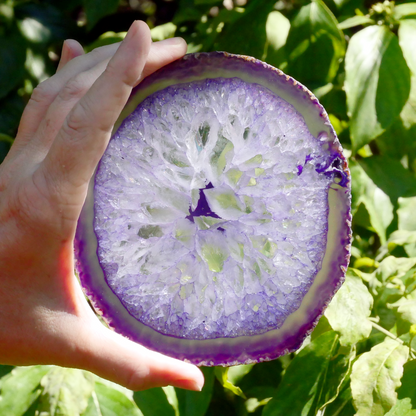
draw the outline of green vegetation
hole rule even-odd
[[[40,415],[65,415],[223,416],[313,416],[416,416],[416,80],[416,3],[373,3],[361,0],[170,0],[91,0],[47,1],[3,0],[0,4],[0,161],[4,158],[13,140],[22,111],[34,87],[55,71],[63,39],[72,37],[82,42],[87,50],[122,39],[132,19],[143,19],[151,26],[154,41],[177,35],[187,39],[190,52],[220,50],[254,56],[282,69],[312,90],[325,107],[348,156],[352,177],[353,240],[351,265],[346,280],[314,331],[299,351],[271,362],[229,368],[203,368],[207,383],[200,394],[170,387],[134,393],[83,371],[49,366],[20,367],[0,366],[0,414],[5,416]],[[148,229],[144,238],[157,234],[158,230]],[[273,252],[273,247],[263,246],[264,251]],[[234,172],[233,180],[238,181],[240,173]],[[220,258],[213,267],[220,268]]]

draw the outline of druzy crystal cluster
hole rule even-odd
[[[293,106],[263,86],[236,78],[215,78],[173,85],[151,95],[127,118],[112,139],[95,176],[94,229],[99,241],[98,258],[109,286],[132,316],[145,325],[162,334],[194,340],[258,335],[280,327],[291,313],[297,310],[321,267],[326,248],[328,227],[328,192],[330,185],[339,180],[339,161],[330,150],[325,133],[315,138],[310,132],[303,117]]]
[[[349,259],[351,237],[350,190],[350,173],[339,141],[324,109],[309,90],[281,71],[253,58],[220,52],[190,54],[160,69],[142,81],[133,91],[115,126],[114,133],[92,180],[78,223],[75,241],[76,266],[83,289],[94,307],[112,329],[150,349],[199,365],[232,365],[270,360],[299,348],[306,336],[311,332],[344,279]]]

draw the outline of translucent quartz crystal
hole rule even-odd
[[[320,268],[326,247],[328,204],[328,189],[334,179],[329,169],[334,157],[323,139],[311,135],[302,116],[288,103],[260,85],[247,83],[237,78],[227,79],[218,78],[171,86],[148,97],[124,122],[111,141],[98,169],[96,177],[94,228],[99,242],[98,255],[109,286],[133,316],[144,324],[164,334],[191,339],[207,339],[260,334],[280,327],[286,318],[298,308]]]

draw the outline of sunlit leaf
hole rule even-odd
[[[57,367],[53,367],[41,380],[42,393],[37,410],[51,416],[66,415],[71,416],[80,414],[84,412],[88,405],[88,401],[94,389],[94,379],[91,374],[80,370]]]
[[[118,33],[110,31],[111,32],[106,32],[104,33],[97,39],[92,43],[84,47],[85,52],[89,52],[98,47],[99,47],[115,43],[120,42],[124,39],[127,33],[128,32],[118,32]]]
[[[398,203],[399,207],[397,211],[398,217],[398,226],[399,230],[416,231],[416,197],[409,198],[398,198]]]
[[[405,275],[408,271],[416,265],[416,258],[397,258],[393,256],[389,256],[381,262],[379,266],[372,274],[381,282],[385,282],[392,277],[400,277]]]
[[[370,351],[365,353],[360,356],[353,366],[351,377],[351,387],[354,404],[357,410],[356,416],[382,416],[395,405],[397,398],[396,388],[400,386],[400,379],[403,373],[403,366],[408,357],[408,348],[392,339],[388,338],[385,341],[373,347]]]
[[[267,16],[266,27],[267,47],[264,58],[268,63],[278,68],[285,59],[285,51],[283,47],[286,43],[286,42],[290,28],[290,21],[281,13],[277,11],[273,11]]]
[[[416,409],[413,408],[411,400],[408,398],[406,398],[402,400],[398,400],[391,410],[384,415],[386,416],[416,416]]]
[[[229,380],[228,375],[229,368],[227,367],[215,367],[215,375],[223,387],[236,395],[241,397],[245,399],[246,398],[243,391],[242,392],[241,388],[235,385]]]
[[[388,240],[388,244],[401,245],[412,244],[416,243],[416,232],[412,231],[402,230],[397,230],[390,235]]]
[[[334,297],[327,309],[325,315],[333,329],[340,333],[340,341],[341,345],[352,345],[368,337],[372,329],[371,323],[367,318],[370,316],[373,303],[373,299],[367,288],[363,283],[361,278],[352,273],[348,273],[343,285]]]
[[[38,398],[41,393],[40,380],[50,371],[51,367],[47,366],[32,366],[30,367],[18,367],[16,368],[2,379],[0,394],[0,415],[20,416],[24,414]]]
[[[342,30],[358,26],[360,25],[375,24],[375,21],[370,18],[366,16],[357,15],[347,19],[342,22],[338,24],[338,28]]]
[[[416,19],[409,19],[401,22],[398,33],[400,46],[407,64],[412,72],[410,96],[402,111],[401,116],[405,129],[409,129],[416,124],[416,54],[414,48],[416,41]],[[411,4],[416,5],[416,2]],[[404,4],[400,6],[405,6]]]
[[[346,53],[345,64],[346,75],[345,86],[350,122],[351,138],[354,150],[357,150],[381,134],[384,130],[390,126],[400,113],[409,96],[410,88],[410,72],[398,43],[397,37],[385,26],[370,26],[356,33],[351,39]]]
[[[120,415],[127,416],[143,416],[143,413],[138,408],[134,401],[124,393],[122,389],[117,388],[104,380],[96,380],[93,395],[89,402],[87,410],[82,416],[116,416]]]
[[[393,303],[388,305],[391,308],[396,310],[399,317],[408,323],[408,327],[409,329],[411,324],[416,324],[416,290],[402,297],[397,301]]]
[[[76,35],[77,27],[74,21],[67,18],[65,14],[55,5],[49,3],[53,2],[20,2],[15,8],[15,12],[18,26],[23,36],[30,42],[36,44],[44,44],[63,40]]]
[[[395,5],[394,10],[394,15],[395,19],[402,19],[403,17],[416,16],[416,3],[407,3],[403,4]]]
[[[169,38],[173,37],[177,28],[172,22],[169,22],[155,27],[151,29],[151,36],[153,41],[160,41]]]
[[[403,245],[408,255],[412,257],[416,257],[416,197],[411,197],[409,198],[399,198],[398,201],[399,208],[397,209],[398,221],[398,227],[399,231],[406,231],[407,235],[405,238],[406,242],[403,241],[400,245]]]

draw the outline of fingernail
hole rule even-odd
[[[69,51],[69,49],[66,39],[63,43],[61,54],[61,58],[60,58],[61,60],[66,59]]]
[[[126,36],[125,36],[124,40],[129,39],[132,37],[134,30],[135,32],[134,26],[137,25],[137,20],[135,20],[131,25],[127,32]]]
[[[202,391],[204,384],[200,384],[197,382],[195,382],[195,391]]]

